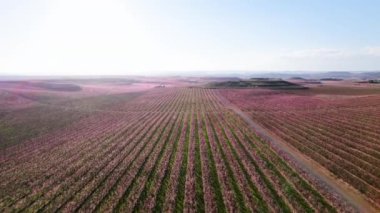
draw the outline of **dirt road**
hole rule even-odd
[[[223,104],[224,103],[226,107],[230,109],[240,116],[259,136],[269,142],[273,146],[277,148],[285,153],[293,160],[305,171],[319,180],[326,184],[330,189],[334,191],[355,208],[360,212],[380,212],[380,210],[375,207],[361,194],[343,182],[339,180],[329,171],[318,164],[318,163],[304,155],[295,148],[285,142],[277,136],[261,126],[261,125],[252,120],[249,115],[248,115],[241,110],[220,94],[219,96]]]

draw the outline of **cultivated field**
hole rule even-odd
[[[302,90],[302,95],[292,95],[278,91],[255,89],[211,89],[195,87],[196,81],[185,82],[181,80],[164,87],[158,82],[122,86],[118,83],[114,92],[107,94],[109,84],[90,83],[97,91],[87,91],[88,84],[79,84],[81,89],[76,91],[56,91],[57,86],[46,88],[46,84],[37,91],[13,89],[8,84],[2,88],[3,99],[9,102],[0,106],[0,212],[75,212],[133,212],[325,212],[358,212],[355,202],[346,199],[325,184],[318,177],[311,174],[284,152],[256,134],[246,121],[227,105],[225,97],[251,115],[253,120],[261,124],[363,193],[374,202],[379,202],[379,121],[380,98],[376,95],[353,97],[311,96]],[[69,85],[70,90],[77,87]]]
[[[380,204],[380,87],[374,88],[332,87],[328,86],[300,92],[290,92],[267,90],[222,90],[221,93],[228,99],[245,111],[252,119],[278,136],[283,140],[330,171],[337,177],[350,185],[363,194],[375,204]]]

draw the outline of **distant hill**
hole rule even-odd
[[[263,77],[270,78],[295,79],[343,79],[341,80],[350,79],[365,80],[380,79],[380,71],[368,72],[355,72],[335,71],[331,71],[333,72],[329,72],[311,73],[307,72],[287,73],[268,73],[256,74],[252,74],[251,77]]]
[[[47,90],[58,91],[74,92],[82,90],[82,88],[78,85],[70,83],[62,83],[43,81],[0,81],[0,85],[5,84],[10,85],[14,85],[14,87],[31,88],[38,88]]]
[[[254,78],[247,80],[229,81],[213,82],[208,84],[208,87],[215,88],[257,88],[276,89],[288,90],[301,89],[307,89],[307,87],[294,83],[286,81],[280,79],[262,78]]]

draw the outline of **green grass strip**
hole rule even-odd
[[[179,134],[177,136],[175,144],[173,148],[173,152],[171,156],[169,161],[168,168],[165,173],[161,184],[157,192],[157,195],[154,208],[153,207],[153,212],[162,212],[163,210],[164,203],[166,198],[166,193],[167,191],[174,162],[175,162],[178,145],[181,136],[181,132],[183,128],[184,124],[184,122],[182,118],[181,123],[179,130]]]
[[[196,198],[196,208],[197,212],[204,212],[205,210],[205,206],[203,189],[202,170],[202,166],[200,150],[200,142],[198,128],[198,120],[196,116],[195,121],[195,138],[196,142],[195,151],[195,174]]]
[[[202,121],[203,125],[203,129],[207,146],[207,156],[210,163],[209,162],[210,170],[210,180],[212,188],[213,186],[214,197],[216,202],[217,208],[217,212],[227,212],[226,207],[224,203],[222,191],[220,183],[218,179],[217,171],[211,148],[207,131],[205,124],[204,117]]]
[[[302,198],[299,194],[286,180],[273,164],[263,156],[259,148],[256,147],[256,146],[244,132],[245,139],[250,142],[249,143],[257,152],[261,158],[265,163],[266,168],[273,172],[274,175],[278,177],[281,182],[280,186],[283,190],[289,199],[301,206],[305,212],[314,212],[314,211],[309,205],[306,200]]]
[[[289,213],[292,212],[288,205],[285,202],[277,193],[276,190],[272,184],[263,172],[259,166],[246,149],[236,134],[232,131],[231,131],[235,139],[243,151],[245,152],[246,156],[248,156],[248,159],[255,168],[260,177],[263,181],[273,197],[275,202],[276,202],[282,211],[285,212]],[[250,139],[246,138],[244,139],[248,140]]]
[[[190,139],[190,125],[191,127],[190,113],[189,115],[188,123],[187,127],[185,139],[185,146],[183,154],[182,163],[180,170],[179,175],[177,190],[177,195],[175,201],[175,207],[174,211],[177,212],[183,212],[184,207],[185,191],[186,179],[187,171],[188,159],[188,155]]]
[[[210,120],[210,125],[212,129],[213,134],[217,143],[218,149],[220,150],[222,158],[226,167],[228,175],[229,182],[231,185],[233,189],[234,193],[236,197],[236,200],[235,200],[238,204],[239,212],[249,212],[249,211],[245,204],[244,197],[238,185],[233,172],[226,155],[224,152],[219,139],[212,121]]]
[[[297,184],[302,188],[312,193],[313,197],[314,200],[315,198],[317,203],[322,205],[324,210],[324,211],[331,212],[337,212],[335,208],[328,203],[313,187],[296,173],[293,169],[288,166],[284,160],[268,147],[269,152],[266,154],[271,156],[271,161],[275,163],[282,170],[289,174],[291,179],[297,179]],[[254,138],[264,144],[264,143],[261,139],[256,136],[254,136]]]
[[[292,202],[294,203],[301,206],[304,212],[314,212],[314,210],[300,194],[295,190],[291,184],[287,182],[287,181],[272,163],[268,160],[264,158],[263,157],[263,161],[264,161],[267,168],[272,171],[274,175],[278,177],[281,183],[280,184],[283,190],[289,199],[290,200],[294,201]]]
[[[145,159],[143,163],[140,167],[137,173],[134,177],[132,181],[117,204],[115,210],[116,212],[120,212],[123,210],[125,202],[128,198],[132,190],[134,185],[135,185],[137,180],[142,174],[144,170],[145,164],[147,163],[150,156],[161,139],[166,129],[166,125],[164,129],[160,134],[159,137],[154,143],[154,147],[153,148]],[[173,123],[169,131],[169,134],[166,139],[164,143],[164,145],[161,149],[159,155],[156,160],[154,165],[153,168],[157,167],[158,162],[161,160],[163,153],[166,149],[168,141],[173,131],[176,122],[179,116],[178,115],[176,119]]]
[[[147,142],[143,144],[143,145],[128,166],[123,173],[117,180],[113,185],[112,187],[106,195],[95,208],[94,212],[99,212],[102,205],[106,203],[106,202],[110,197],[116,193],[116,189],[118,185],[119,184],[120,184],[122,177],[127,174],[128,171],[132,166],[135,161],[140,155],[141,153],[149,143],[150,140],[152,139],[159,129],[159,127],[158,127],[156,128],[155,128],[153,133],[148,137]],[[169,120],[165,121],[166,120],[168,115],[165,115],[164,119],[160,122],[165,122],[165,125],[169,124]],[[161,133],[162,135],[162,132],[166,129],[163,129]],[[140,140],[143,140],[143,138],[140,138]]]
[[[146,183],[142,192],[141,192],[136,204],[134,208],[133,207],[133,212],[138,212],[143,207],[144,203],[148,197],[151,188],[152,188],[153,184],[159,184],[154,182],[154,180],[157,174],[158,170],[163,168],[158,164],[162,161],[163,153],[165,153],[161,150],[159,157],[156,162],[156,163],[153,168],[153,169],[150,173]],[[171,167],[173,163],[175,155],[178,145],[178,141],[182,127],[182,125],[183,118],[181,115],[181,121],[180,119],[181,127],[179,128],[178,128],[176,137],[174,141],[173,148],[171,153],[169,159],[168,167],[165,170],[165,177],[171,177],[166,174],[170,173]],[[172,136],[173,129],[171,129],[171,131],[166,139],[165,144],[165,150],[167,146],[166,144],[170,141],[171,134]],[[161,182],[164,183],[165,179]],[[160,189],[161,187],[163,185],[160,185]],[[168,180],[166,180],[167,184]]]
[[[268,206],[255,185],[252,181],[249,174],[248,173],[239,156],[239,155],[232,145],[224,129],[222,127],[222,132],[226,140],[227,144],[238,163],[240,168],[244,175],[247,181],[253,195],[258,206],[258,211],[261,212],[269,212]],[[229,127],[231,133],[234,134],[233,130]]]

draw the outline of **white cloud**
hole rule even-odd
[[[314,49],[308,49],[292,51],[288,53],[284,53],[283,57],[286,58],[293,58],[297,59],[308,58],[336,58],[349,57],[353,55],[354,54],[352,51],[339,49],[329,48],[316,48]]]
[[[365,48],[365,53],[370,56],[380,57],[380,46],[375,46],[377,47],[369,47]]]
[[[304,70],[323,71],[340,70],[353,71],[376,70],[380,70],[380,48],[375,46],[371,47],[366,47],[354,49],[324,48],[320,48],[297,50],[289,51],[280,53],[278,58],[275,59],[277,65],[281,70],[281,67],[286,67],[287,70]]]
[[[373,47],[367,47],[356,49],[348,49],[326,48],[319,48],[299,50],[291,51],[283,53],[282,53],[281,57],[287,59],[341,59],[345,59],[359,57],[380,57],[380,47],[375,46]]]

